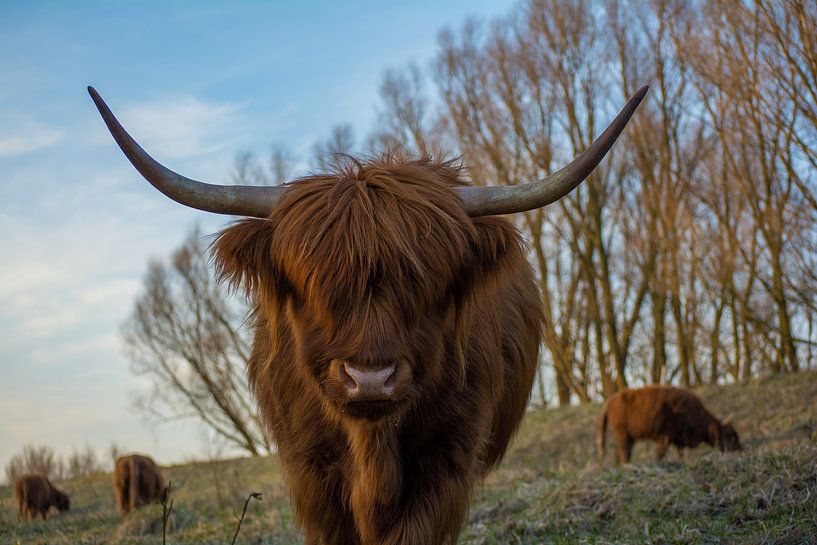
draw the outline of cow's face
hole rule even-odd
[[[719,436],[718,447],[722,452],[742,451],[742,447],[737,432],[730,422],[726,422],[721,424]]]
[[[55,505],[59,511],[63,512],[70,510],[70,500],[67,494],[63,492],[59,491],[55,491]]]
[[[709,443],[716,447],[723,452],[741,451],[742,447],[740,443],[739,437],[729,418],[720,422],[715,421],[710,424],[708,429]]]
[[[480,224],[467,217],[451,188],[458,183],[457,170],[445,164],[411,163],[359,165],[336,176],[308,178],[293,185],[268,220],[247,220],[223,231],[215,245],[216,259],[222,273],[236,281],[244,281],[272,340],[282,333],[294,340],[294,359],[301,378],[312,384],[328,409],[345,418],[374,420],[397,415],[423,394],[462,381],[462,342],[467,326],[466,303],[472,292],[498,269],[511,243],[480,236]]]

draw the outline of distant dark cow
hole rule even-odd
[[[330,174],[312,176],[279,187],[215,186],[188,179],[165,168],[144,152],[124,130],[96,92],[89,90],[102,116],[126,156],[150,183],[178,202],[207,211],[255,217],[238,222],[221,233],[214,244],[215,262],[222,277],[244,286],[252,302],[254,342],[248,365],[250,382],[276,444],[293,499],[297,519],[306,529],[306,545],[434,545],[455,543],[476,485],[487,471],[500,461],[525,411],[536,368],[543,324],[540,295],[519,234],[509,220],[491,216],[531,210],[560,199],[588,176],[617,138],[647,90],[640,91],[592,146],[561,171],[538,182],[512,187],[477,187],[467,184],[457,164],[426,159],[408,160],[391,155],[350,163]]]
[[[61,513],[70,509],[70,501],[68,495],[54,486],[46,477],[39,475],[23,475],[15,478],[13,485],[13,490],[18,506],[20,521],[33,520],[38,513],[46,520],[49,509],[54,505]]]
[[[605,456],[605,436],[608,422],[615,438],[618,463],[629,463],[634,442],[640,439],[650,439],[656,441],[656,459],[662,461],[670,444],[676,447],[680,459],[684,448],[695,448],[701,443],[706,443],[723,451],[742,450],[738,435],[728,420],[720,421],[705,408],[699,398],[690,392],[669,386],[653,386],[636,389],[625,389],[611,396],[604,405],[598,420],[597,435],[597,444],[602,464]]]
[[[126,514],[130,511],[147,504],[154,502],[161,502],[166,498],[167,490],[163,478],[156,464],[150,457],[136,454],[119,457],[116,461],[113,477],[113,484],[118,508],[122,514]]]

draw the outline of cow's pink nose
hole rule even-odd
[[[368,369],[359,369],[345,363],[339,367],[339,372],[348,395],[355,401],[368,401],[387,400],[393,395],[395,384],[395,365],[374,370]]]

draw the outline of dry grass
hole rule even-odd
[[[708,387],[698,390],[706,405],[718,416],[732,415],[746,450],[741,454],[725,455],[706,447],[687,452],[687,462],[654,462],[652,443],[637,443],[632,464],[614,469],[610,451],[604,468],[599,468],[594,447],[595,421],[600,406],[594,405],[542,411],[529,415],[505,464],[487,479],[473,512],[464,544],[519,543],[523,544],[556,543],[688,543],[817,544],[817,372],[792,376],[771,377],[740,386]]]
[[[461,543],[466,544],[684,544],[817,545],[817,373],[776,377],[741,386],[708,387],[698,392],[717,415],[733,414],[747,452],[728,456],[704,447],[689,454],[687,463],[652,461],[652,445],[637,444],[633,464],[615,469],[609,459],[606,468],[597,467],[593,438],[597,405],[531,412],[506,462],[487,479],[476,500]],[[275,459],[243,459],[163,468],[167,478],[174,480],[173,510],[168,522],[168,543],[230,543],[249,491],[263,492],[263,501],[249,502],[236,543],[301,544]],[[103,543],[158,544],[162,542],[162,505],[154,505],[123,518],[116,513],[109,474],[65,482],[75,508],[66,514],[54,514],[46,523],[19,525],[9,487],[0,488],[0,544],[90,544]]]
[[[481,544],[506,543],[742,543],[751,537],[754,543],[775,543],[780,536],[817,536],[817,445],[803,443],[774,453],[731,455],[710,452],[689,463],[634,464],[615,469],[590,469],[519,483],[511,489],[498,485],[496,490],[486,489],[484,499],[474,511],[466,543]]]

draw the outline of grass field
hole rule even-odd
[[[817,544],[817,372],[769,378],[741,386],[707,387],[698,392],[716,415],[732,414],[746,451],[726,456],[705,446],[689,453],[685,464],[675,461],[672,451],[664,463],[652,462],[652,444],[637,443],[632,465],[613,468],[611,448],[605,468],[597,467],[593,436],[598,404],[528,413],[516,443],[501,467],[487,478],[472,507],[469,523],[460,540],[463,544],[713,544]],[[164,474],[174,482],[174,504],[167,535],[167,543],[230,543],[245,499],[250,492],[262,492],[263,500],[251,502],[236,543],[301,544],[275,458],[188,464],[164,468]],[[123,518],[116,513],[109,475],[99,475],[62,484],[71,495],[72,511],[24,526],[19,525],[10,487],[0,487],[0,544],[162,543],[162,506],[153,506]]]

